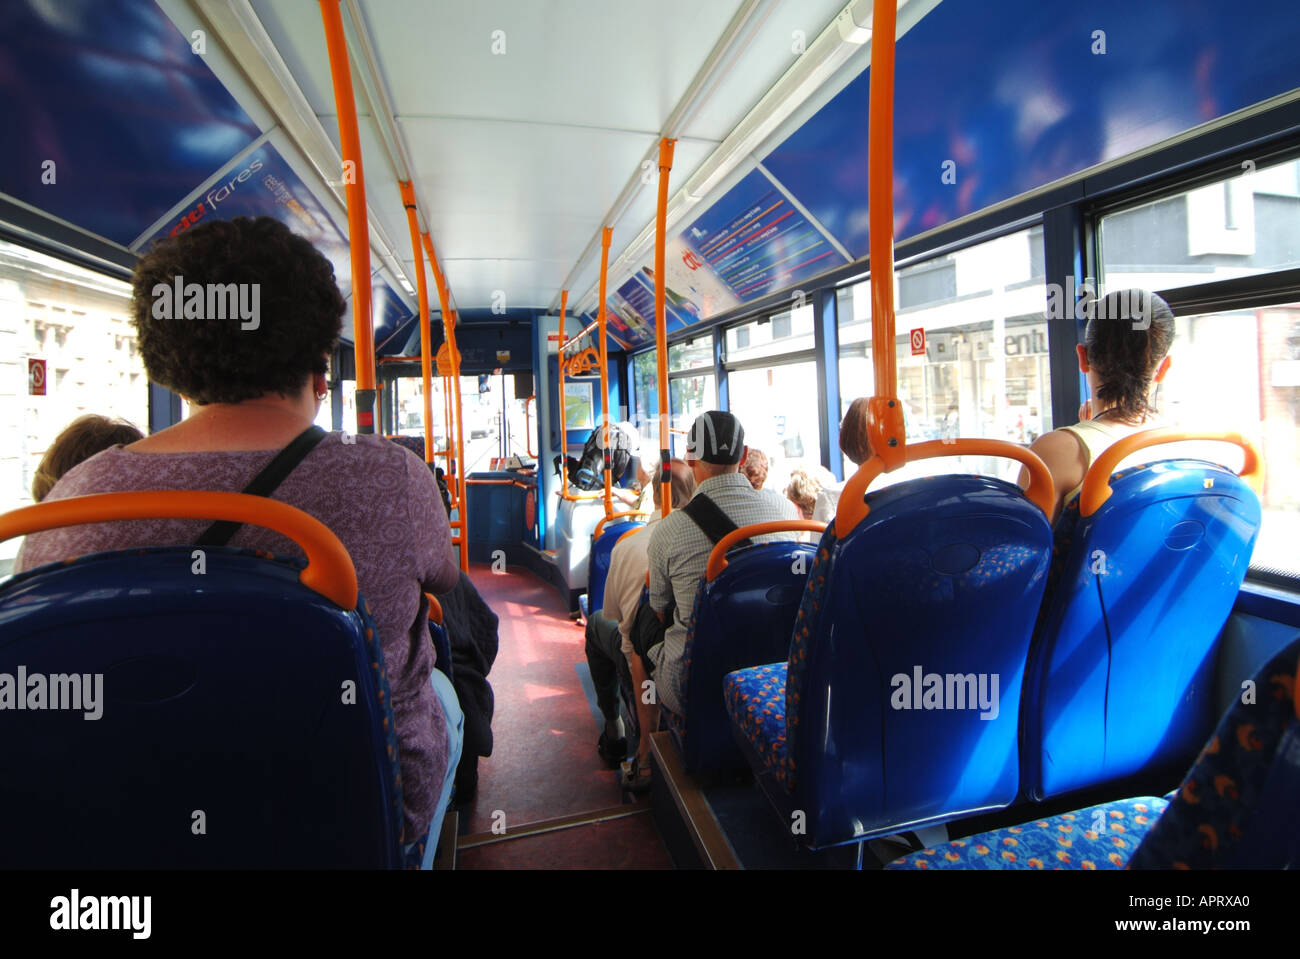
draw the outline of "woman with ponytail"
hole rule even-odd
[[[1057,494],[1054,522],[1064,503],[1078,493],[1090,464],[1107,448],[1127,435],[1160,426],[1153,395],[1170,368],[1169,350],[1175,336],[1174,313],[1162,298],[1144,290],[1126,290],[1112,293],[1100,300],[1085,330],[1084,343],[1076,347],[1080,371],[1086,375],[1091,398],[1079,409],[1080,423],[1046,433],[1029,447],[1042,459],[1053,477]],[[1022,471],[1021,486],[1027,485],[1027,476]]]

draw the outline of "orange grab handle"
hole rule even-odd
[[[569,493],[562,489],[559,494],[561,498],[573,502],[593,500],[603,500],[603,492],[593,492]]]
[[[96,522],[163,518],[225,520],[251,524],[278,532],[296,542],[306,553],[308,564],[299,575],[300,583],[345,609],[357,608],[357,581],[354,565],[345,547],[329,528],[306,512],[284,503],[263,497],[227,492],[173,490],[169,491],[136,491],[87,495],[55,500],[17,509],[0,516],[0,541],[45,530]]]
[[[930,441],[906,447],[905,463],[931,458],[964,455],[994,456],[1018,460],[1028,469],[1030,482],[1024,495],[1050,517],[1055,506],[1055,489],[1051,475],[1041,459],[1025,447],[1006,441],[986,439],[959,439],[952,441]],[[842,538],[867,516],[869,509],[863,500],[870,483],[883,472],[888,471],[885,462],[876,454],[862,464],[846,484],[840,496],[834,523],[837,537]]]
[[[783,532],[798,531],[823,532],[826,524],[821,522],[806,520],[780,520],[749,525],[736,529],[722,538],[714,547],[709,556],[705,577],[708,582],[712,582],[727,567],[726,552],[739,541],[755,536]]]
[[[1121,439],[1107,449],[1092,463],[1085,477],[1079,496],[1080,514],[1089,517],[1111,496],[1110,478],[1116,467],[1126,457],[1139,450],[1157,445],[1187,441],[1214,441],[1232,444],[1241,447],[1246,455],[1240,475],[1244,477],[1257,474],[1259,457],[1254,445],[1239,433],[1203,433],[1183,432],[1166,428],[1160,428],[1132,434]]]
[[[611,514],[601,519],[597,524],[593,532],[593,538],[599,538],[606,524],[617,520],[635,517],[645,517],[651,514],[645,511],[624,511]]]
[[[432,593],[424,593],[429,605],[429,609],[427,619],[437,625],[442,626],[444,622],[444,616],[442,608],[437,598]]]

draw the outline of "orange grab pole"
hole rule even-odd
[[[895,326],[893,284],[893,139],[892,118],[894,95],[894,57],[896,8],[894,4],[881,3],[874,6],[873,13],[869,113],[869,254],[874,347],[874,371],[876,378],[875,395],[894,397],[897,387],[893,347]]]
[[[371,309],[370,246],[362,160],[353,87],[339,0],[319,0],[325,35],[338,120],[343,161],[352,283],[357,427],[358,434],[373,434],[376,399],[374,343]]]
[[[1246,477],[1257,475],[1259,464],[1258,452],[1250,440],[1237,433],[1198,433],[1163,428],[1144,431],[1126,436],[1108,448],[1093,462],[1085,476],[1079,496],[1080,516],[1091,516],[1111,496],[1110,476],[1122,460],[1141,449],[1157,445],[1188,441],[1217,441],[1239,446],[1244,452],[1243,466],[1239,475]]]
[[[450,363],[450,374],[445,383],[445,401],[447,405],[447,440],[450,453],[454,447],[455,456],[447,459],[449,469],[449,485],[454,489],[453,506],[458,512],[458,522],[450,524],[462,532],[457,540],[459,547],[459,563],[462,571],[468,571],[465,470],[463,440],[463,430],[460,388],[460,360],[455,335],[457,317],[450,307],[449,292],[445,277],[439,266],[430,236],[426,231],[422,238],[434,277],[444,324],[446,346]],[[447,390],[454,391],[454,402],[451,395]]]
[[[649,512],[637,510],[631,511],[623,511],[610,514],[600,520],[593,531],[593,539],[598,539],[605,528],[607,524],[622,519],[628,519],[637,517],[646,518],[651,514]]]
[[[670,449],[669,431],[671,419],[668,400],[666,326],[665,260],[666,224],[669,173],[672,167],[675,144],[675,139],[661,138],[658,167],[659,173],[655,244],[655,325],[657,360],[660,454],[662,480],[661,500],[663,517],[670,514],[672,506],[671,498]]]
[[[743,526],[725,535],[714,547],[709,555],[705,576],[707,581],[711,582],[727,567],[726,552],[736,544],[750,537],[785,532],[823,532],[826,524],[818,521],[804,520],[778,520]]]
[[[884,460],[887,471],[897,469],[905,460],[905,428],[902,407],[897,398],[895,331],[893,224],[893,127],[896,8],[893,3],[875,3],[873,11],[869,104],[869,256],[872,307],[873,365],[875,388],[868,405],[868,438],[873,452]]]
[[[610,438],[609,427],[610,422],[609,409],[607,331],[607,308],[606,303],[608,258],[612,235],[612,228],[606,227],[602,230],[599,284],[599,304],[597,320],[599,340],[599,364],[602,394],[602,410],[604,457],[604,504],[607,519],[613,516]]]
[[[600,498],[600,494],[571,494],[568,490],[568,479],[563,464],[563,457],[567,456],[568,449],[567,434],[567,421],[565,387],[565,350],[566,344],[564,335],[567,306],[567,290],[561,290],[561,310],[559,321],[557,356],[559,395],[559,420],[560,444],[562,461],[560,483],[560,495],[563,500],[574,501]]]
[[[1030,480],[1024,495],[1050,517],[1055,506],[1055,492],[1053,480],[1043,461],[1025,447],[1005,441],[986,439],[958,439],[950,441],[940,440],[926,442],[907,447],[905,451],[905,462],[949,456],[976,455],[1009,458],[1020,462],[1028,469]],[[870,511],[864,501],[867,488],[876,477],[892,469],[881,457],[874,455],[863,463],[846,484],[840,496],[834,522],[837,537],[843,539]]]
[[[297,543],[307,555],[307,564],[298,577],[303,585],[345,609],[357,608],[357,582],[354,565],[345,547],[327,526],[302,510],[270,498],[239,493],[181,490],[107,493],[63,498],[17,509],[0,516],[0,541],[44,530],[97,522],[163,518],[224,520],[254,525],[278,532]]]
[[[425,460],[428,464],[433,462],[432,364],[429,322],[429,305],[427,284],[416,216],[416,207],[412,181],[398,182],[406,212],[416,268],[421,342],[421,371],[423,395],[423,411]]]
[[[460,357],[455,336],[458,315],[454,311],[448,317],[447,332],[452,363],[456,436],[455,443],[457,469],[456,478],[459,492],[457,504],[461,526],[461,548],[459,552],[460,565],[462,572],[468,572],[466,479],[467,470],[464,458],[463,427],[463,414],[461,402],[460,377]]]
[[[444,411],[446,428],[448,479],[453,508],[459,508],[459,485],[457,479],[456,462],[453,457],[454,445],[454,428],[450,376],[443,374],[444,396]],[[449,293],[445,278],[438,264],[437,258],[429,234],[425,232],[420,235],[434,277],[435,287],[439,297],[440,311],[443,318],[445,339],[449,360],[453,352],[454,342],[445,334],[450,314]]]

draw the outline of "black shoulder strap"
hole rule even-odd
[[[682,509],[715,545],[727,535],[739,527],[706,495],[697,493]],[[736,548],[750,544],[749,540],[736,544]]]
[[[294,439],[261,470],[241,492],[245,494],[265,497],[270,495],[292,471],[325,436],[326,432],[318,426],[313,425]],[[217,521],[210,526],[195,543],[200,546],[225,546],[243,524],[230,521]]]

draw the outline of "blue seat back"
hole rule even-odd
[[[1051,530],[1045,515],[1012,484],[979,476],[953,475],[906,481],[868,495],[869,515],[841,540],[828,527],[801,606],[789,657],[786,703],[794,807],[807,813],[807,842],[818,848],[859,839],[900,825],[939,821],[1009,804],[1016,797],[1019,775],[1017,740],[1021,684],[1033,624],[1041,602],[1050,560]],[[979,706],[981,690],[989,707]]]
[[[1220,869],[1225,868],[1300,868],[1300,717],[1297,713],[1297,662],[1300,658],[1299,637],[1269,660],[1222,719],[1156,825],[1152,827],[1128,863],[1128,868]]]
[[[603,607],[604,588],[610,565],[613,550],[619,539],[630,530],[638,528],[646,524],[637,521],[629,520],[621,520],[605,526],[598,537],[594,537],[591,548],[589,566],[588,598],[587,605],[589,616],[599,613]]]
[[[1260,521],[1259,501],[1247,484],[1228,469],[1197,460],[1169,460],[1115,473],[1110,498],[1091,516],[1081,518],[1076,497],[1058,522],[1051,583],[1035,634],[1024,701],[1024,790],[1037,800],[1164,766],[1186,768],[1215,726],[1213,675],[1216,643],[1246,573]]]
[[[3,709],[0,758],[0,862],[9,867],[100,868],[396,867],[400,865],[402,817],[395,725],[378,637],[362,600],[357,611],[343,610],[297,581],[302,564],[247,550],[208,548],[203,572],[196,572],[190,546],[101,553],[23,573],[0,590],[0,675],[103,677],[94,720],[83,709]]]
[[[671,726],[687,772],[717,772],[749,768],[733,738],[723,696],[723,678],[730,672],[788,657],[793,627],[815,554],[813,545],[790,541],[757,544],[728,554],[728,564],[711,583],[702,579],[687,630],[682,666],[686,716],[680,729]]]

